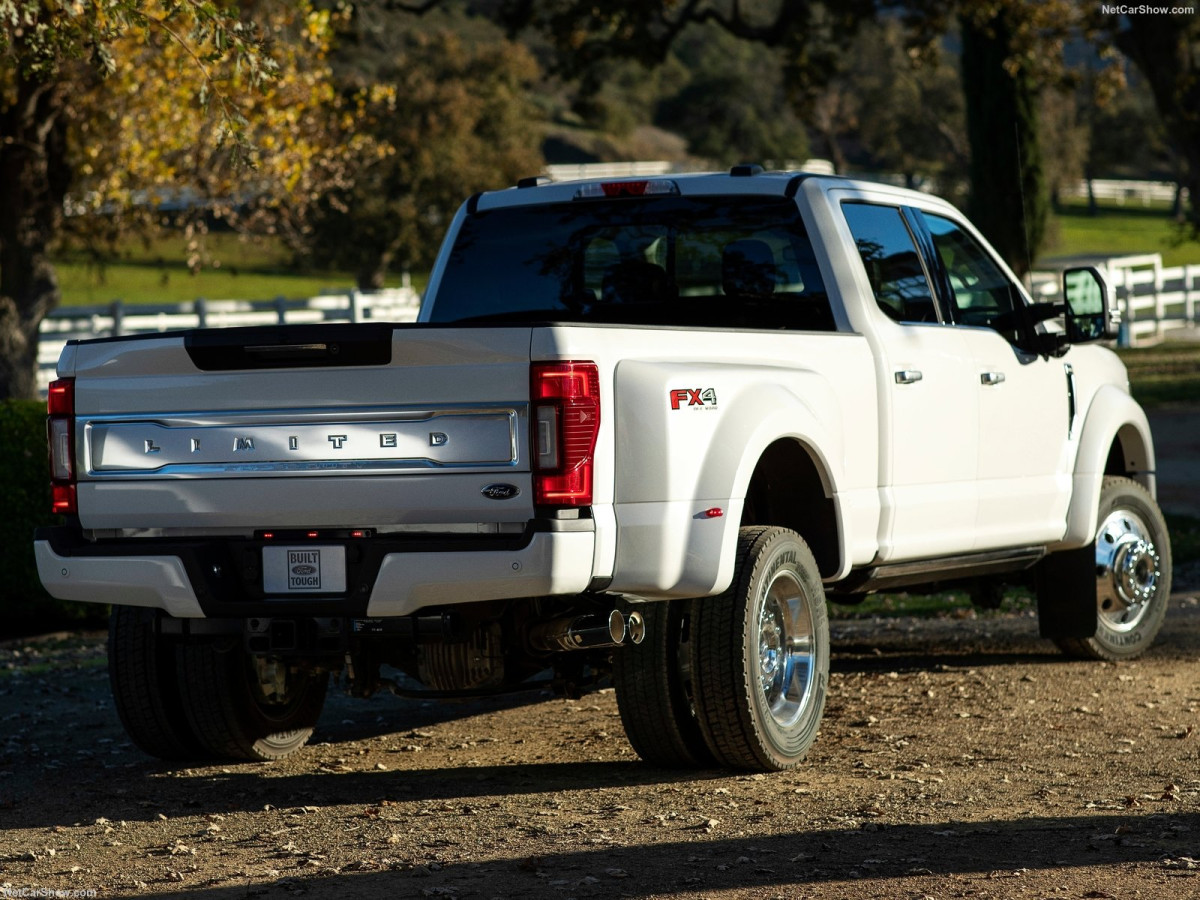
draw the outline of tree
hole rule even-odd
[[[1015,24],[1011,10],[1001,10],[997,16],[982,20],[966,13],[962,17],[962,72],[970,147],[970,192],[967,209],[970,217],[1014,271],[1021,276],[1032,267],[1032,261],[1043,240],[1049,208],[1049,198],[1039,139],[1038,90],[1029,66],[1012,58]]]
[[[1171,145],[1182,162],[1182,183],[1188,189],[1190,198],[1186,215],[1193,239],[1200,239],[1200,19],[1193,15],[1140,14],[1126,16],[1127,24],[1116,33],[1117,45],[1134,63],[1144,75],[1149,85]]]
[[[346,171],[307,206],[307,223],[290,234],[292,244],[312,262],[352,269],[361,289],[381,288],[389,268],[430,267],[448,223],[467,192],[509,186],[521,176],[535,174],[541,167],[539,113],[529,98],[531,84],[539,72],[527,49],[507,41],[470,44],[447,30],[428,33],[389,30],[377,38],[386,42],[385,58],[367,73],[342,76],[342,107],[353,113],[342,116],[334,158]]]
[[[838,71],[819,95],[810,120],[825,139],[830,157],[840,173],[852,165],[902,174],[910,187],[925,179],[938,179],[942,192],[954,194],[956,185],[966,174],[968,154],[961,85],[955,55],[941,50],[936,43],[915,53],[899,21],[887,20],[864,23],[840,61]]]
[[[33,0],[0,0],[0,154],[0,397],[34,397],[39,323],[61,300],[50,255],[67,225],[63,207],[69,195],[84,198],[80,212],[104,210],[109,227],[117,220],[110,214],[113,203],[122,208],[139,192],[174,182],[185,162],[201,160],[210,172],[219,158],[226,166],[249,153],[245,102],[278,81],[282,70],[255,22],[240,17],[238,8],[204,0],[162,3],[151,0],[96,0],[88,3],[62,4]],[[297,18],[309,26],[302,8],[264,3],[254,11],[278,27]],[[152,124],[166,145],[139,144]],[[110,106],[122,75],[126,81],[127,94]],[[121,106],[141,113],[121,115]]]
[[[1047,56],[1061,68],[1061,34],[1081,17],[1068,0],[1029,4],[1016,0],[914,0],[892,3],[885,0],[734,0],[730,3],[708,0],[650,3],[639,0],[516,0],[495,6],[492,13],[512,29],[535,28],[558,47],[560,68],[568,72],[583,72],[612,55],[634,58],[649,64],[660,62],[688,25],[711,23],[742,39],[781,52],[789,95],[796,108],[810,113],[822,89],[840,69],[839,63],[862,24],[894,11],[904,12],[914,48],[929,47],[956,17],[964,28],[964,43],[971,42],[974,73],[964,73],[968,109],[981,100],[1006,119],[973,114],[967,125],[972,157],[972,190],[978,197],[974,207],[984,212],[983,228],[1013,268],[1024,272],[1044,233],[1046,194],[1036,125],[1036,83],[1039,57]],[[1007,207],[1005,218],[993,217],[986,200],[993,193],[1007,201],[1024,196],[1030,220],[1026,224],[1020,208]],[[1011,128],[1017,116],[1016,131],[999,144],[996,129]],[[414,11],[438,6],[438,0],[413,1]],[[1007,145],[1009,159],[990,159],[988,154]],[[972,94],[978,89],[989,93],[983,99]]]
[[[778,51],[764,50],[737,39],[713,25],[689,27],[676,42],[674,53],[688,80],[659,103],[654,122],[687,138],[690,154],[704,157],[722,166],[745,162],[804,160],[809,155],[806,128],[790,104],[782,78],[782,60]]]

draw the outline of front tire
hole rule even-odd
[[[1047,578],[1044,582],[1063,594],[1067,603],[1096,603],[1096,628],[1093,637],[1058,637],[1055,642],[1064,653],[1073,657],[1116,661],[1136,658],[1146,651],[1159,633],[1169,602],[1173,567],[1168,529],[1156,502],[1141,485],[1125,477],[1105,477],[1102,484],[1096,538],[1088,548],[1062,554],[1064,572],[1071,571],[1068,578]],[[1071,553],[1077,553],[1092,565],[1067,567]],[[1054,602],[1054,597],[1039,597],[1039,601]],[[1057,563],[1053,556],[1045,562],[1052,567]]]
[[[798,533],[781,527],[744,527],[740,530],[735,574],[728,590],[718,597],[697,599],[692,602],[692,683],[698,721],[710,750],[719,762],[733,768],[767,771],[791,769],[803,759],[815,738],[823,712],[827,690],[830,650],[827,612],[823,587],[813,554]]]

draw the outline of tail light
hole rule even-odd
[[[47,430],[51,479],[52,512],[56,514],[74,514],[78,511],[75,479],[74,426],[75,411],[74,388],[74,379],[68,378],[54,381],[49,385]]]
[[[531,368],[531,397],[533,406],[534,484],[535,504],[549,506],[581,507],[592,505],[594,452],[600,423],[600,395],[598,366],[593,362],[568,362],[534,363]]]

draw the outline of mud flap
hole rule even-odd
[[[1051,554],[1039,564],[1037,572],[1037,587],[1039,631],[1042,637],[1053,639],[1094,637],[1097,626],[1097,604],[1095,584],[1095,546],[1090,544],[1083,548]]]

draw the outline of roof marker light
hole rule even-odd
[[[581,186],[574,195],[575,200],[649,196],[654,195],[680,195],[679,187],[675,181],[666,179],[590,183]]]

